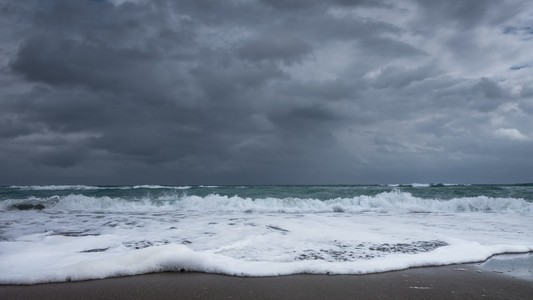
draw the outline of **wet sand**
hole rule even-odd
[[[7,285],[0,285],[0,299],[531,299],[533,295],[533,276],[528,266],[523,273],[523,266],[533,261],[533,255],[529,254],[507,259],[492,259],[484,263],[418,268],[377,274],[359,275],[300,275],[254,278],[198,273],[162,273],[77,282],[40,284],[27,286]]]

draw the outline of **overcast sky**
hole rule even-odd
[[[295,0],[46,0],[0,0],[0,184],[291,184],[453,182],[533,182],[533,3],[529,0],[490,1],[468,0],[447,1]]]

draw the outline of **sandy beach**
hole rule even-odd
[[[533,293],[533,281],[529,267],[533,254],[516,257],[507,256],[511,259],[492,259],[484,263],[418,268],[378,274],[358,275],[299,275],[257,278],[237,277],[199,273],[162,273],[76,282],[40,284],[27,286],[7,285],[0,286],[0,299],[7,299],[529,299]]]

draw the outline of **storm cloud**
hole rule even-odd
[[[533,171],[533,5],[527,0],[485,1],[354,1],[238,0],[222,1],[200,0],[94,0],[8,1],[0,1],[0,184],[149,184],[294,184],[448,182],[530,182]]]

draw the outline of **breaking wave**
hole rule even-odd
[[[0,210],[18,210],[36,209],[78,211],[144,211],[148,210],[169,211],[224,211],[258,213],[270,212],[275,213],[309,213],[336,212],[343,213],[385,212],[422,213],[438,213],[447,212],[458,213],[465,212],[488,213],[523,212],[533,212],[533,204],[521,198],[494,198],[485,196],[454,198],[449,200],[429,199],[418,198],[407,192],[394,191],[390,192],[384,192],[374,196],[359,196],[351,198],[338,198],[327,200],[292,198],[245,198],[237,196],[227,196],[216,194],[210,194],[204,197],[192,195],[176,194],[165,195],[154,199],[147,198],[129,199],[108,197],[94,197],[77,194],[72,194],[65,196],[56,196],[45,198],[11,199],[0,202]]]

